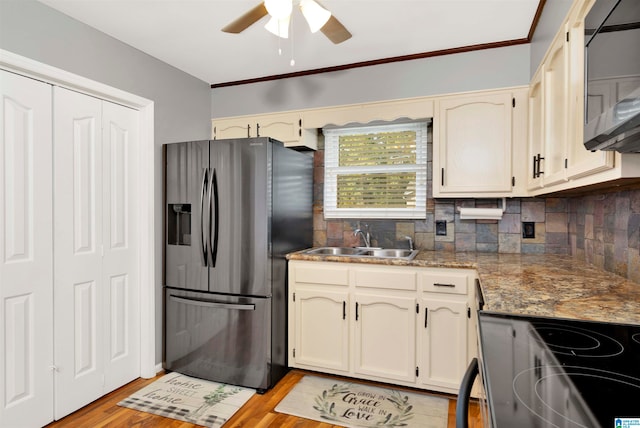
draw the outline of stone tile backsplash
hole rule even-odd
[[[314,155],[314,246],[353,246],[362,245],[361,237],[354,236],[354,230],[358,228],[370,231],[373,246],[408,248],[407,236],[412,238],[417,249],[462,252],[470,251],[499,253],[568,254],[604,269],[640,283],[640,189],[573,197],[521,198],[508,199],[502,220],[461,220],[456,208],[463,207],[493,208],[501,206],[502,199],[434,199],[428,194],[426,220],[325,219],[323,213],[324,169],[324,150],[320,149]],[[523,238],[522,222],[533,222],[535,229],[535,238]],[[446,221],[446,235],[436,235],[436,221]],[[432,184],[429,180],[428,184],[429,194]]]

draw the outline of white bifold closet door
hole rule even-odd
[[[133,169],[137,163],[135,146],[138,136],[137,111],[55,86],[53,103],[55,112],[53,177],[54,201],[54,301],[55,419],[60,418],[139,376],[139,297],[137,247],[135,236],[137,204]]]
[[[0,427],[42,426],[51,421],[53,409],[53,316],[52,293],[52,162],[52,142],[51,85],[0,70],[0,379]]]

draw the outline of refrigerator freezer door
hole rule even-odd
[[[166,315],[165,369],[208,380],[260,389],[270,388],[271,344],[270,324],[271,314],[271,298],[253,298],[190,292],[166,288]]]
[[[211,253],[214,255],[209,274],[209,292],[257,296],[271,296],[271,288],[270,249],[268,243],[270,239],[271,211],[271,160],[272,146],[268,138],[238,140],[213,140],[210,145],[210,163],[211,177],[215,177],[215,183],[212,183],[213,195],[211,199],[212,227],[209,237]],[[215,225],[217,221],[218,227],[216,231]]]
[[[166,196],[165,213],[166,217],[165,264],[165,286],[206,291],[208,282],[208,270],[205,263],[209,212],[208,196],[209,188],[208,164],[209,160],[209,141],[166,144]]]

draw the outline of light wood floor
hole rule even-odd
[[[200,426],[117,406],[118,402],[156,379],[138,379],[130,383],[60,420],[47,425],[47,428],[71,427],[75,428],[122,427],[139,427],[196,428]],[[274,408],[303,376],[306,372],[298,370],[292,370],[272,389],[262,395],[255,395],[225,424],[223,428],[237,428],[241,427],[254,428],[278,427],[313,428],[330,428],[339,426],[330,424],[313,421],[275,412]],[[472,402],[470,410],[469,422],[470,428],[482,428],[479,406]],[[455,396],[441,395],[449,399],[449,409],[448,428],[455,428]]]

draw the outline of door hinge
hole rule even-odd
[[[471,310],[468,306],[467,311],[467,315],[470,320],[471,317]]]
[[[415,373],[416,377],[419,377],[419,367],[416,367]]]
[[[516,108],[515,107],[516,105],[516,101],[514,96],[512,99],[512,107]]]

